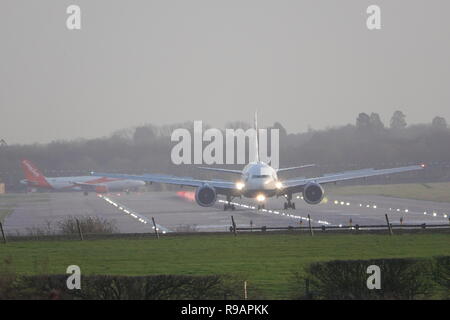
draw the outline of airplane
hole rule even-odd
[[[256,137],[256,161],[248,163],[242,170],[234,170],[221,168],[199,167],[206,170],[240,175],[240,179],[236,181],[214,180],[201,180],[193,178],[154,174],[135,175],[100,173],[92,172],[90,175],[120,179],[140,180],[152,183],[160,183],[192,187],[196,188],[195,197],[197,204],[203,207],[211,207],[216,203],[217,195],[225,195],[227,200],[224,206],[224,210],[235,210],[235,206],[231,202],[234,198],[239,197],[254,198],[258,204],[258,210],[265,208],[265,202],[268,197],[285,197],[284,209],[295,209],[295,203],[291,201],[293,194],[302,193],[304,201],[311,205],[319,204],[324,199],[324,190],[322,185],[347,180],[419,170],[424,169],[424,164],[384,169],[364,169],[327,174],[319,177],[307,178],[302,177],[290,179],[279,179],[278,173],[286,171],[308,167],[313,165],[276,169],[259,160],[259,144],[258,137]],[[258,132],[256,112],[255,114],[254,129]]]
[[[133,179],[128,180],[124,179],[103,177],[95,178],[91,176],[52,177],[45,177],[39,169],[29,160],[22,160],[21,163],[25,178],[20,183],[27,185],[28,188],[34,188],[57,191],[83,191],[86,196],[89,191],[100,193],[106,193],[110,191],[126,191],[146,185],[144,181]]]

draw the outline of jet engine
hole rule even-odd
[[[306,203],[311,204],[317,204],[321,202],[324,196],[324,191],[321,185],[317,183],[311,182],[304,187],[303,192],[303,198]]]
[[[195,199],[196,201],[200,206],[207,207],[213,206],[216,202],[217,196],[216,192],[214,188],[208,185],[203,185],[205,186],[198,187],[195,193]]]

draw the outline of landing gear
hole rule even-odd
[[[296,210],[294,209],[296,209],[295,204],[295,203],[291,201],[292,199],[292,194],[287,194],[286,197],[287,202],[284,203],[284,208],[285,210],[290,209]]]
[[[226,203],[225,205],[224,203],[224,211],[230,210],[234,211],[235,209],[235,205]]]
[[[290,209],[296,210],[294,209],[296,209],[295,204],[294,202],[288,203],[290,202],[285,202],[284,204],[284,208],[285,210]]]
[[[257,208],[257,210],[265,209],[265,204],[259,204]]]
[[[233,211],[235,210],[235,205],[233,204],[231,204],[231,197],[229,196],[227,196],[227,203],[224,204],[224,211],[230,210]]]

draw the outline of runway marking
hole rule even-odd
[[[152,221],[148,219],[144,216],[136,212],[135,212],[121,204],[116,202],[105,196],[99,194],[98,197],[104,200],[108,203],[112,205],[125,214],[126,214],[136,219],[140,222],[144,224],[152,224]],[[161,230],[163,234],[168,233],[166,232],[171,232],[170,230],[160,225],[155,223],[156,225],[156,230],[159,231]],[[151,229],[155,229],[154,225]]]
[[[300,219],[301,221],[305,220],[308,221],[308,217],[298,216],[300,215],[295,215],[280,211],[267,209],[262,209],[258,210],[261,212],[265,212],[285,217]],[[238,203],[234,202],[230,202],[230,204],[241,207],[253,210],[256,210],[256,207]],[[331,225],[331,223],[327,221],[321,220],[315,220],[311,218],[311,222],[315,222],[322,225]],[[219,199],[218,202],[223,203],[227,203],[227,201]]]
[[[264,209],[259,210],[259,211],[273,214],[285,217],[292,218],[300,219],[301,221],[305,220],[308,221],[308,218],[279,211],[276,210]],[[193,202],[195,201],[195,193],[194,193],[190,191],[180,191],[176,193],[178,194],[177,195],[186,200]],[[247,209],[256,210],[256,207],[240,203],[232,202],[229,203],[234,205],[237,206]],[[327,221],[319,220],[317,220],[316,223],[324,225],[331,225],[331,223]],[[227,203],[227,201],[220,199],[216,200],[220,203]],[[311,223],[312,222],[316,221],[313,219],[311,219]]]
[[[355,206],[361,209],[373,210],[386,212],[387,208],[380,207],[376,204],[372,202],[370,203],[363,203],[359,202],[355,203],[347,200],[341,200],[324,198],[324,203],[327,203],[332,206],[334,205],[348,207]],[[308,221],[307,217],[296,215],[280,211],[267,209],[262,209],[258,212],[263,212],[281,216],[282,217],[292,218]],[[389,208],[389,211],[393,211],[393,213],[413,215],[418,215],[422,213],[411,211],[407,208]],[[195,202],[195,196],[194,192],[188,191],[180,191],[176,194],[182,198],[183,198],[192,202]],[[256,210],[256,206],[247,205],[242,203],[230,202],[230,203],[245,209]],[[334,225],[327,221],[319,220],[315,221],[315,220],[311,218],[311,221],[319,224],[328,225]],[[440,215],[433,211],[434,214],[430,215],[435,218],[448,218],[448,214],[444,213],[445,214]],[[362,212],[360,214],[346,213],[345,216],[361,216]],[[217,199],[219,203],[226,203],[227,201],[221,199]],[[300,196],[296,196],[297,199],[304,199]],[[338,211],[336,215],[342,215]],[[338,226],[342,226],[342,224],[335,224]]]
[[[411,211],[407,208],[392,208],[392,207],[388,210],[394,213],[406,213],[418,215],[421,212],[415,212]],[[422,214],[438,218],[447,218],[450,216],[446,213],[439,214],[435,211],[433,209],[430,214],[426,211]],[[386,208],[380,208],[375,204],[364,204],[360,203],[357,205],[361,208],[372,209],[377,209],[386,210]],[[352,205],[351,203],[339,200],[331,200],[331,203],[337,205],[345,205],[349,206]]]

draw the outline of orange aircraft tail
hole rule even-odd
[[[50,187],[49,183],[47,182],[46,178],[42,173],[31,161],[27,160],[22,160],[21,163],[24,174],[27,181],[29,185],[41,187]]]

